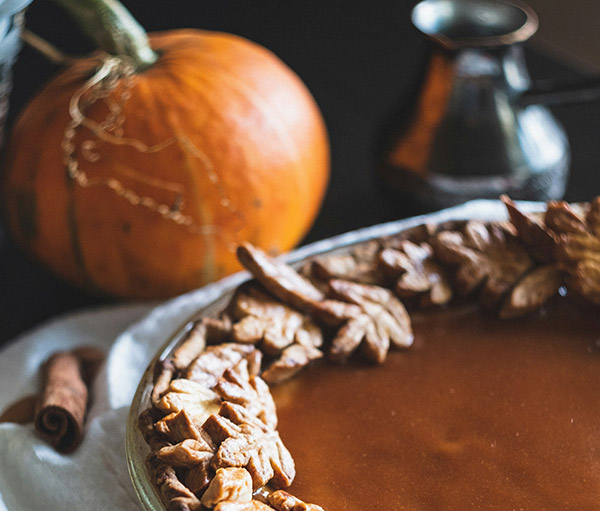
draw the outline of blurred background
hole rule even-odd
[[[571,2],[566,2],[559,0],[531,0],[527,3],[537,12],[540,19],[540,27],[533,43],[535,47],[550,54],[572,66],[588,72],[600,72],[600,40],[598,36],[600,28],[600,2],[593,0],[575,0]]]
[[[410,101],[417,90],[427,44],[411,25],[410,12],[415,2],[400,0],[214,0],[123,0],[124,4],[148,31],[191,27],[235,33],[260,43],[275,53],[303,79],[322,110],[330,135],[332,154],[332,174],[329,189],[319,217],[303,243],[362,227],[411,215],[411,211],[384,194],[373,174],[373,149],[383,121],[400,102]],[[540,30],[526,45],[527,64],[533,79],[568,78],[600,72],[600,2],[596,0],[530,0],[540,19]],[[106,301],[80,292],[57,280],[20,255],[5,234],[0,233],[0,343],[55,314]],[[572,201],[587,200],[600,193],[600,179],[591,180],[582,174],[600,173],[600,145],[597,141],[600,133],[600,104],[555,107],[553,111],[566,128],[572,147],[572,174],[565,197]],[[93,49],[64,12],[50,0],[34,0],[26,12],[26,27],[68,54],[83,54]],[[13,88],[8,115],[8,129],[25,103],[58,68],[25,44],[13,69]]]

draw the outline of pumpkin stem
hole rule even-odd
[[[59,5],[65,9],[74,19],[83,32],[87,34],[101,50],[114,55],[121,55],[126,56],[133,60],[136,71],[149,67],[157,61],[158,55],[150,46],[146,32],[125,7],[117,0],[53,0]]]

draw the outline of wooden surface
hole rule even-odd
[[[250,38],[272,50],[300,75],[315,97],[327,121],[332,147],[332,178],[320,215],[304,243],[366,226],[409,216],[414,213],[384,194],[372,171],[374,160],[372,149],[382,122],[397,102],[412,98],[418,86],[417,70],[424,56],[425,43],[409,23],[410,2],[391,0],[353,1],[325,0],[310,2],[298,0],[222,0],[216,1],[180,0],[166,8],[164,0],[130,0],[124,2],[148,30],[194,27],[228,31]],[[56,279],[20,253],[5,233],[0,233],[0,344],[56,315],[111,302],[105,298],[87,295]],[[600,193],[599,163],[600,104],[565,106],[553,109],[566,128],[572,147],[572,168],[566,198],[573,201],[588,200]],[[46,0],[32,3],[27,18],[29,27],[69,53],[81,53],[92,49],[62,12]],[[11,122],[28,99],[57,68],[29,48],[24,48],[15,67],[10,116]],[[573,70],[531,49],[526,54],[533,78],[569,77],[578,76]]]

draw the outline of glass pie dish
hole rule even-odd
[[[155,365],[160,361],[168,358],[181,343],[197,318],[216,314],[223,309],[230,299],[234,290],[249,278],[247,273],[243,272],[224,279],[212,287],[209,293],[205,294],[199,302],[197,311],[181,324],[173,326],[173,332],[158,350],[141,378],[132,402],[129,414],[126,432],[126,458],[131,480],[144,511],[164,511],[166,508],[150,475],[146,460],[150,451],[138,427],[138,419],[141,413],[149,407],[154,378]],[[307,259],[317,255],[343,253],[358,244],[374,239],[393,235],[420,226],[425,223],[440,224],[447,221],[476,219],[481,220],[496,220],[506,218],[506,207],[498,201],[474,201],[461,206],[432,214],[365,228],[311,244],[285,255],[285,261],[293,265],[298,265]],[[524,211],[538,211],[544,206],[539,203],[520,203],[520,208]]]

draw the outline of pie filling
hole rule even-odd
[[[296,460],[297,476],[288,491],[311,498],[329,511],[376,509],[423,511],[442,510],[600,510],[600,408],[597,404],[600,385],[600,318],[594,309],[555,302],[534,316],[507,321],[499,320],[471,307],[455,308],[412,314],[415,342],[408,351],[390,353],[384,365],[372,366],[353,361],[343,365],[321,364],[311,366],[291,380],[272,388],[279,416],[279,433]]]

